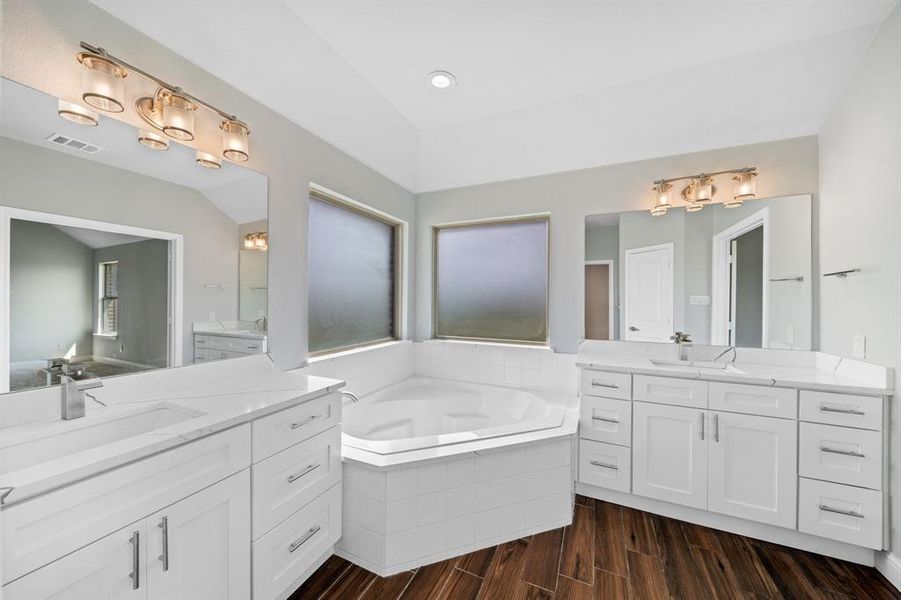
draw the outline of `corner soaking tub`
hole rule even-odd
[[[574,446],[578,420],[578,400],[572,395],[414,376],[364,397],[357,403],[344,405],[342,430],[344,490],[342,520],[343,536],[336,547],[336,553],[360,566],[385,576],[569,524],[572,518]]]

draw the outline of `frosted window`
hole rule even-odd
[[[395,285],[394,271],[395,251],[395,226],[382,221],[319,199],[311,196],[310,203],[309,238],[309,351],[314,353],[366,344],[394,337]]]
[[[435,320],[436,336],[531,342],[547,342],[548,239],[548,220],[540,220],[496,223],[436,229]]]

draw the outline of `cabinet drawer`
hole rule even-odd
[[[629,493],[630,489],[631,477],[631,452],[630,448],[586,440],[579,440],[579,482],[587,484]]]
[[[802,390],[800,394],[800,420],[828,424],[876,430],[882,430],[882,397],[876,397],[840,394]]]
[[[341,535],[341,485],[336,485],[316,498],[309,504],[253,544],[253,599],[258,600],[273,600],[287,596],[297,584],[299,579],[324,553],[329,552]]]
[[[798,393],[795,389],[714,382],[710,382],[708,390],[710,409],[731,412],[793,419],[797,417],[797,403]]]
[[[326,394],[293,407],[253,421],[253,461],[258,462],[271,455],[311,437],[340,423],[340,402],[338,393]]]
[[[883,548],[883,520],[882,493],[877,491],[802,478],[799,481],[799,512],[798,527],[799,531],[878,550]]]
[[[631,446],[631,425],[632,405],[631,401],[587,396],[583,396],[581,400],[579,432],[580,438],[625,446]]]
[[[880,432],[809,423],[800,423],[800,475],[839,483],[864,487],[878,490],[882,488],[882,436]]]
[[[341,447],[340,428],[334,427],[253,465],[253,539],[257,539],[302,507],[315,497],[341,480]]]
[[[634,379],[634,400],[698,408],[707,408],[708,392],[708,382],[695,380],[652,376],[636,375]]]
[[[247,467],[250,462],[250,426],[243,425],[84,480],[59,490],[11,506],[3,511],[0,521],[0,537],[2,541],[2,573],[5,581],[9,581],[65,555]]]
[[[632,375],[627,373],[619,373],[600,371],[588,369],[583,369],[581,376],[581,393],[587,395],[624,399],[631,399],[632,387]]]

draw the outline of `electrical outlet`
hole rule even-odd
[[[852,354],[855,358],[862,359],[866,359],[866,336],[858,334],[853,335]]]
[[[216,312],[214,311],[209,311],[208,314],[208,321],[216,321]]]

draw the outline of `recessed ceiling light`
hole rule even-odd
[[[433,88],[440,90],[446,90],[455,86],[456,80],[452,73],[445,71],[433,71],[427,77],[428,84]]]

